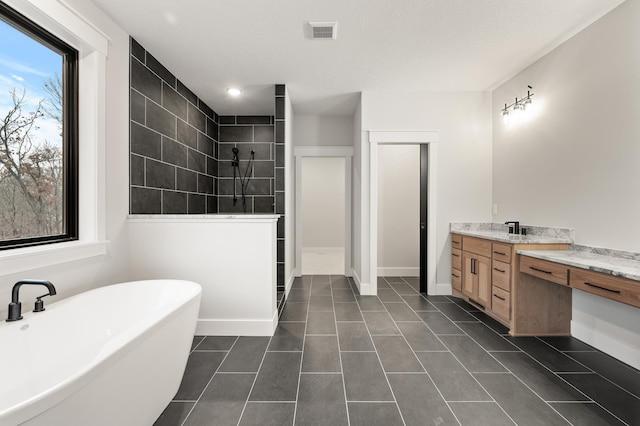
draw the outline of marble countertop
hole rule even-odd
[[[191,214],[167,214],[163,215],[159,214],[130,214],[127,221],[134,222],[239,222],[274,222],[281,216],[277,214]]]
[[[483,230],[470,230],[456,229],[451,231],[453,233],[487,239],[499,242],[502,242],[514,244],[569,244],[573,242],[571,238],[543,235],[523,235],[509,234],[505,231]]]
[[[569,250],[517,250],[518,254],[575,267],[638,281],[640,281],[640,260],[633,258],[626,258],[613,255],[600,254],[582,250],[571,249]]]

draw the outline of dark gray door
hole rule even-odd
[[[428,144],[421,144],[420,147],[420,293],[427,293],[427,253],[428,247],[427,243],[428,239],[428,232],[427,225],[429,204],[428,206]]]

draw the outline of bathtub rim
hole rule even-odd
[[[167,279],[158,279],[154,280],[141,280],[119,283],[100,287],[77,294],[53,303],[49,306],[67,301],[72,298],[91,292],[99,292],[106,288],[119,287],[139,283],[188,283],[193,292],[188,299],[166,310],[161,318],[157,321],[145,321],[135,327],[134,334],[121,346],[100,353],[95,358],[55,385],[0,412],[0,425],[11,424],[18,424],[28,421],[60,403],[85,387],[96,377],[113,366],[121,359],[135,348],[134,343],[144,341],[153,335],[157,330],[177,316],[181,309],[188,309],[196,305],[195,309],[199,308],[202,290],[200,285],[192,281]],[[24,320],[38,313],[31,312],[24,313]],[[20,326],[20,322],[13,322],[13,326]]]

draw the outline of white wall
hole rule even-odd
[[[353,146],[353,117],[347,116],[328,116],[306,115],[296,115],[294,130],[294,138],[296,146]]]
[[[226,219],[222,216],[192,215],[180,218],[157,215],[153,217],[129,219],[129,241],[131,252],[136,254],[131,259],[131,279],[137,280],[154,279],[177,279],[194,281],[202,286],[202,297],[196,334],[209,335],[272,335],[277,323],[276,292],[276,218],[268,219],[264,216],[250,216]],[[181,250],[176,247],[188,247],[188,250]]]
[[[362,128],[362,99],[360,99],[354,112],[353,121],[354,125],[352,138],[354,151],[352,173],[352,253],[352,273],[355,283],[360,287],[363,275],[368,266],[363,266],[363,257],[362,238],[363,232],[362,215],[362,139],[363,135]]]
[[[378,276],[419,276],[420,230],[420,145],[379,145],[378,153]]]
[[[493,152],[493,202],[499,206],[495,221],[514,219],[529,224],[575,228],[575,243],[640,252],[640,128],[638,118],[640,107],[640,30],[637,18],[640,14],[640,0],[629,0],[495,90],[493,94],[494,147]],[[611,351],[614,346],[610,339],[617,340],[618,351],[625,352],[631,347],[640,365],[640,332],[638,325],[640,310],[602,299],[574,290],[573,330],[581,329],[580,337],[605,351]],[[500,115],[499,106],[525,94],[527,85],[533,85],[535,113],[518,125],[506,125]]]
[[[337,157],[302,157],[302,164],[302,248],[345,248],[345,159]]]
[[[362,129],[359,146],[361,171],[360,200],[362,204],[355,222],[361,221],[364,232],[368,232],[369,220],[368,176],[369,146],[367,131],[379,131],[434,130],[439,132],[437,166],[437,198],[436,202],[437,232],[436,236],[437,268],[437,284],[450,287],[450,246],[449,222],[466,221],[489,221],[491,217],[491,138],[491,96],[484,92],[366,92],[362,93]],[[369,243],[367,234],[358,235],[363,263],[360,267],[362,282],[369,283],[368,264]]]
[[[58,291],[58,295],[50,299],[47,303],[67,297],[90,288],[127,280],[127,260],[128,254],[126,218],[128,211],[128,85],[129,38],[127,34],[90,2],[79,0],[65,1],[83,20],[103,33],[109,40],[106,68],[106,99],[100,102],[100,107],[104,109],[104,123],[94,132],[101,132],[103,127],[106,134],[104,151],[97,154],[105,161],[106,175],[98,184],[99,192],[93,194],[98,200],[98,219],[105,222],[106,255],[76,260],[61,259],[55,254],[43,255],[46,264],[53,260],[54,265],[39,267],[35,264],[22,268],[20,272],[8,273],[0,267],[0,316],[5,317],[13,283],[22,278],[38,278],[52,280]],[[24,312],[30,311],[33,307],[32,301],[34,296],[41,294],[41,290],[24,288],[21,294]],[[9,5],[20,8],[25,5],[28,10],[31,2],[23,0],[12,0]],[[0,257],[11,257],[18,252],[11,250],[0,253]],[[80,220],[86,222],[87,218],[81,215]],[[83,120],[82,110],[79,119]],[[46,248],[55,248],[55,244]]]

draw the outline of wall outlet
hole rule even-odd
[[[493,215],[497,215],[498,213],[498,206],[497,204],[493,204],[492,207],[492,211]]]

